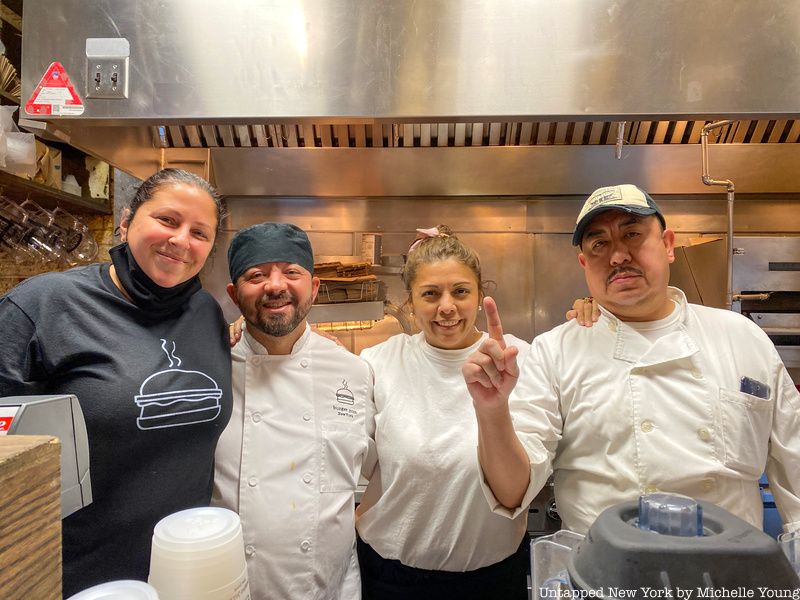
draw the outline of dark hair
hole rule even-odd
[[[455,259],[468,267],[476,277],[479,291],[483,289],[480,260],[476,252],[462,243],[447,225],[438,225],[439,236],[435,237],[422,239],[418,245],[409,251],[401,276],[407,291],[411,293],[411,287],[416,277],[418,269],[421,265],[444,261],[450,259]]]
[[[207,193],[214,202],[216,209],[217,223],[215,229],[215,235],[219,233],[224,215],[222,202],[215,188],[204,179],[185,170],[172,168],[166,168],[155,173],[142,183],[137,190],[128,207],[129,211],[127,218],[128,224],[132,221],[139,207],[150,199],[161,189],[173,185],[183,184],[195,187]]]

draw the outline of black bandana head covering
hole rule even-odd
[[[228,250],[228,261],[231,280],[234,284],[246,270],[256,265],[267,263],[290,263],[299,265],[313,275],[313,251],[307,235],[303,230],[292,224],[267,222],[254,225],[239,231],[232,240]]]
[[[136,305],[154,316],[161,317],[169,315],[177,310],[194,294],[202,288],[199,277],[195,276],[183,283],[167,288],[158,285],[143,271],[134,258],[128,244],[125,242],[112,248],[109,252],[116,274],[125,290]]]

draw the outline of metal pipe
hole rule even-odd
[[[731,124],[733,120],[726,120],[706,124],[702,129],[701,136],[702,170],[702,180],[705,185],[710,186],[725,186],[727,190],[727,263],[726,262],[727,273],[726,305],[728,309],[732,309],[732,276],[733,236],[733,219],[735,186],[731,180],[723,180],[713,179],[709,173],[708,146],[708,135],[709,131]]]
[[[758,301],[765,301],[770,300],[771,292],[767,293],[743,294],[737,294],[732,298],[737,301],[745,300]]]
[[[624,121],[622,122],[618,122],[618,126],[616,146],[615,154],[617,160],[621,160],[622,156],[622,150],[624,143],[624,135],[626,122]]]

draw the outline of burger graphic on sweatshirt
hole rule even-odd
[[[167,356],[170,368],[150,375],[141,385],[138,393],[134,398],[136,403],[140,408],[140,415],[137,419],[137,425],[141,430],[163,428],[194,424],[214,420],[221,412],[220,398],[223,392],[212,378],[199,371],[181,369],[181,360],[175,353],[176,347],[173,341],[169,350],[167,340],[162,339],[162,348]]]

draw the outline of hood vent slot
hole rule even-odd
[[[283,148],[349,148],[388,147],[393,148],[426,147],[564,145],[603,145],[616,143],[617,122],[531,122],[356,124],[259,124],[225,125],[173,125],[153,129],[157,146],[177,148],[260,147]],[[743,120],[720,129],[711,141],[717,143],[759,144],[766,143],[797,143],[800,139],[800,120]],[[700,131],[707,121],[639,121],[626,124],[625,144],[697,144],[700,140]]]

